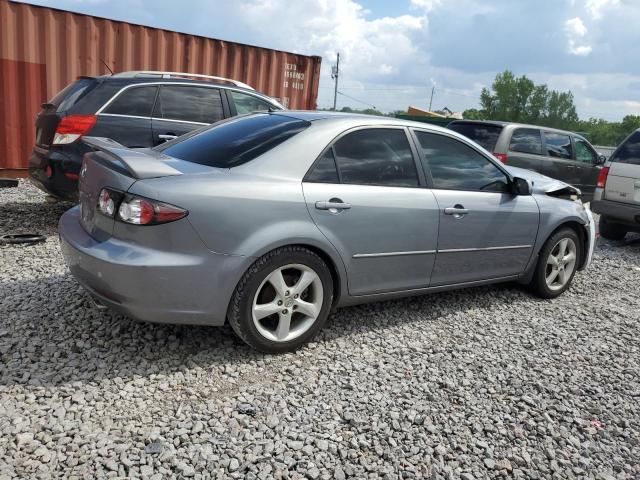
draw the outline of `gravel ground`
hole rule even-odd
[[[231,329],[143,324],[96,310],[64,266],[56,234],[57,219],[69,204],[45,204],[43,195],[23,181],[19,188],[0,190],[0,232],[41,232],[49,238],[41,245],[0,247],[0,478],[98,478],[103,477],[182,478],[435,478],[472,480],[486,477],[640,479],[640,311],[636,288],[640,283],[640,237],[621,243],[599,243],[591,271],[578,274],[570,291],[555,301],[539,301],[515,286],[486,287],[339,310],[315,342],[295,354],[267,356],[254,352],[234,338]]]

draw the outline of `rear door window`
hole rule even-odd
[[[370,185],[397,187],[416,187],[419,183],[416,166],[406,133],[403,129],[372,128],[359,130],[348,134],[339,139],[334,145],[336,161],[340,174],[341,182],[347,184]]]
[[[259,111],[268,111],[272,106],[269,102],[252,95],[232,90],[230,92],[234,102],[238,115]]]
[[[569,135],[562,134],[551,132],[544,132],[547,154],[551,157],[566,159],[572,159],[573,157],[571,139]]]
[[[494,164],[478,152],[459,140],[440,134],[416,131],[416,135],[424,154],[425,170],[430,171],[435,189],[492,192],[507,192],[509,189],[507,176]]]
[[[213,123],[224,118],[222,102],[220,90],[216,88],[184,86],[161,86],[158,98],[154,112],[154,117],[170,120],[184,121],[208,124]]]
[[[145,86],[143,87],[135,87],[129,88],[116,97],[107,107],[103,113],[122,115],[145,117],[150,117],[154,104],[158,87],[154,86]]]
[[[477,143],[490,152],[493,152],[503,127],[499,125],[476,123],[453,122],[448,128],[461,134]]]
[[[200,129],[177,140],[155,148],[170,156],[195,163],[221,168],[231,168],[250,161],[279,145],[310,126],[310,122],[282,115],[270,114],[256,114],[245,117],[229,119],[208,128]]]
[[[534,154],[542,154],[542,142],[540,130],[527,128],[519,128],[514,130],[510,142],[509,151]]]
[[[640,165],[640,131],[637,131],[628,138],[618,149],[613,155],[610,160],[612,162],[625,163],[627,164]]]

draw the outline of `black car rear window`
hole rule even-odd
[[[221,168],[231,168],[250,161],[267,152],[310,126],[310,122],[282,115],[272,114],[255,114],[244,117],[236,118],[216,124],[203,130],[198,130],[192,134],[156,148],[167,155],[194,163]]]
[[[51,99],[48,103],[54,106],[58,112],[62,112],[68,110],[93,88],[96,84],[96,80],[89,78],[81,78],[74,82],[68,85]]]
[[[503,128],[502,126],[489,124],[454,122],[449,125],[448,128],[461,134],[474,141],[490,152],[493,152],[500,134]]]
[[[628,163],[626,164],[640,165],[640,131],[637,131],[629,137],[614,153],[610,159],[611,162]]]

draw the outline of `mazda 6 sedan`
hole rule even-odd
[[[63,214],[59,226],[63,254],[71,272],[99,304],[143,321],[213,325],[229,323],[240,338],[258,350],[275,353],[294,350],[317,335],[333,309],[340,306],[500,282],[518,281],[543,298],[555,298],[568,288],[576,272],[591,263],[595,232],[591,212],[581,204],[577,188],[530,171],[504,166],[481,147],[451,130],[391,118],[293,111],[257,113],[225,120],[152,149],[132,150],[106,138],[84,138],[94,151],[85,155],[80,175],[80,205]]]

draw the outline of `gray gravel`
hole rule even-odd
[[[0,478],[98,478],[102,477],[183,478],[434,478],[470,480],[484,478],[577,478],[622,479],[640,478],[640,314],[637,288],[640,283],[640,237],[621,243],[599,243],[591,271],[578,275],[569,293],[554,301],[539,301],[515,286],[480,288],[339,310],[315,342],[295,354],[267,356],[254,352],[233,337],[231,329],[143,324],[96,310],[63,265],[56,234],[57,217],[70,205],[44,203],[44,196],[24,182],[18,189],[0,190],[0,233],[37,231],[49,236],[45,244],[0,247]]]

